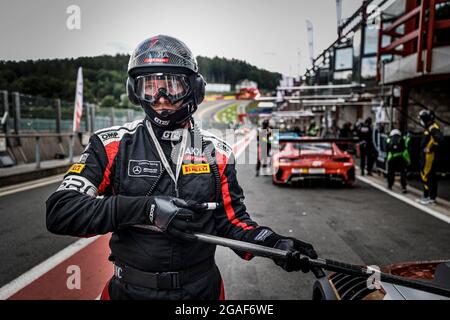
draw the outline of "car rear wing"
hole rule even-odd
[[[276,140],[279,142],[287,142],[308,143],[320,143],[325,142],[340,144],[355,144],[361,141],[357,138],[309,138],[301,137],[297,138],[285,137],[287,138],[282,137]]]
[[[288,137],[284,138],[282,137],[275,141],[280,144],[283,143],[287,143],[291,142],[296,143],[335,143],[338,147],[341,150],[353,155],[356,155],[357,153],[356,145],[361,141],[357,138],[324,138],[304,137],[300,137],[296,138],[292,137]]]

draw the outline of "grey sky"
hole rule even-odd
[[[148,37],[158,34],[165,34],[177,37],[186,43],[196,55],[213,56],[242,59],[257,66],[273,71],[294,75],[298,73],[299,65],[298,51],[300,51],[300,66],[302,73],[309,60],[307,42],[305,20],[309,18],[314,27],[315,54],[320,52],[336,39],[336,17],[335,0],[173,0],[169,1],[153,0],[120,1],[90,0],[1,0],[0,5],[0,60],[13,60],[91,56],[102,54],[128,53],[141,41]],[[65,11],[69,5],[78,5],[81,10],[81,30],[70,30],[65,26],[68,15]],[[361,4],[363,0],[343,0],[343,17],[348,17]]]

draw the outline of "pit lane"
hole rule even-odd
[[[352,263],[384,265],[402,261],[442,259],[450,257],[450,229],[447,224],[358,180],[353,188],[335,188],[326,186],[304,187],[280,187],[272,185],[271,177],[255,177],[254,165],[237,165],[238,178],[245,194],[248,211],[259,224],[270,226],[277,232],[313,243],[321,256]],[[60,183],[55,183],[0,197],[0,252],[2,259],[0,266],[0,286],[4,285],[77,240],[71,237],[51,235],[45,228],[45,211],[44,202]],[[216,259],[223,276],[228,299],[310,299],[314,277],[300,273],[286,273],[269,260],[255,257],[251,262],[244,261],[228,249],[218,247]],[[201,105],[199,112],[204,119],[211,119],[213,114],[231,102],[218,102]]]
[[[270,226],[278,233],[299,238],[313,244],[320,256],[356,264],[383,265],[404,261],[443,259],[450,257],[450,249],[448,245],[450,238],[450,229],[448,224],[429,215],[358,180],[352,188],[332,187],[325,185],[302,187],[274,186],[269,176],[255,177],[254,165],[237,165],[238,179],[244,191],[248,211],[259,224]],[[230,250],[219,247],[217,257],[218,263],[223,275],[228,299],[311,299],[314,278],[311,274],[293,273],[286,273],[269,260],[255,257],[251,262],[243,262]]]

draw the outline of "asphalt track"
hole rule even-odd
[[[362,182],[357,182],[353,188],[335,188],[327,186],[308,188],[279,187],[272,185],[270,177],[254,177],[254,165],[237,165],[238,178],[246,196],[247,210],[259,224],[269,226],[279,233],[300,238],[313,244],[321,256],[357,264],[383,265],[405,261],[443,259],[450,258],[450,225],[431,216]],[[108,253],[108,236],[92,239],[81,240],[71,237],[53,235],[47,232],[45,225],[45,200],[58,187],[57,182],[48,185],[0,197],[0,254],[2,258],[0,265],[0,287],[9,284],[8,288],[14,292],[13,299],[93,299],[99,296],[103,284],[112,272],[111,264],[106,260]],[[224,279],[227,299],[310,299],[313,279],[311,274],[286,273],[268,259],[256,258],[249,262],[242,260],[229,249],[218,248],[216,258]],[[213,114],[231,102],[218,101],[205,104],[197,111],[207,121],[211,121]],[[70,278],[70,266],[79,266],[81,271],[81,289],[67,289],[67,283]],[[74,244],[86,246],[80,250],[73,248]],[[72,244],[63,254],[54,255]],[[213,126],[212,122],[204,123],[204,127]],[[0,291],[0,296],[6,292],[4,286]],[[27,283],[23,290],[16,291]]]

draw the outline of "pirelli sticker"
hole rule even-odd
[[[191,174],[199,174],[210,173],[210,165],[207,163],[204,163],[200,164],[186,164],[182,165],[182,171],[184,175]]]
[[[78,164],[73,164],[67,172],[68,173],[78,173],[78,174],[82,172],[85,166],[85,164],[81,164],[77,163]]]

